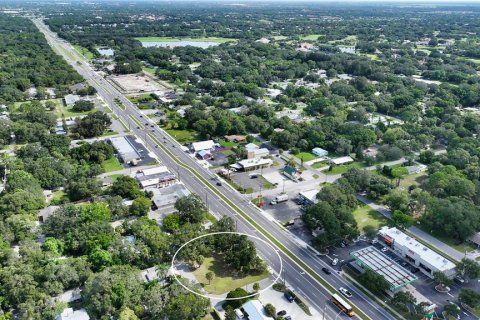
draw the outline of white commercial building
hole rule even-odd
[[[151,186],[160,187],[165,187],[176,183],[176,176],[168,170],[168,168],[164,166],[160,166],[152,168],[143,170],[139,173],[134,176],[140,184],[142,188],[153,187]]]
[[[308,206],[312,205],[318,202],[317,195],[319,192],[319,190],[315,189],[311,189],[313,190],[303,191],[299,192],[297,198],[298,200],[302,202],[303,205]]]
[[[198,152],[202,150],[210,150],[214,148],[215,144],[213,140],[209,140],[205,141],[195,142],[191,144],[191,148],[193,152]]]
[[[422,272],[432,278],[435,272],[441,272],[450,277],[454,276],[456,271],[455,270],[456,265],[452,262],[419,242],[413,238],[394,227],[390,228],[385,226],[380,229],[379,233],[383,238],[384,242],[391,247],[394,251],[396,253],[407,260],[412,264],[418,267]]]
[[[250,159],[256,159],[269,156],[270,154],[269,150],[266,148],[261,148],[257,149],[249,150],[247,152],[247,158]]]
[[[349,156],[343,156],[345,157],[334,158],[336,159],[332,159],[328,162],[332,165],[342,165],[354,162],[353,158],[352,158]]]
[[[238,162],[235,164],[231,165],[231,167],[236,169],[245,171],[261,169],[262,168],[266,168],[270,166],[273,162],[271,159],[265,159],[259,158],[261,159],[248,159],[242,160]]]
[[[109,139],[111,143],[118,153],[119,159],[125,163],[133,163],[140,160],[140,156],[136,150],[132,145],[126,138],[122,136],[123,137],[119,137],[111,138]]]

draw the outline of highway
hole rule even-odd
[[[101,76],[97,74],[71,46],[52,32],[48,28],[40,19],[33,19],[34,23],[44,34],[50,45],[65,58],[68,63],[92,85],[114,114],[128,126],[133,134],[142,139],[147,147],[168,167],[177,174],[179,178],[188,188],[201,196],[208,205],[209,209],[217,216],[227,215],[235,219],[237,226],[237,231],[257,236],[270,242],[279,252],[283,261],[284,274],[288,285],[293,291],[299,293],[311,307],[315,308],[319,314],[315,319],[330,319],[349,318],[329,301],[332,291],[326,283],[321,283],[322,279],[334,288],[347,287],[353,294],[353,298],[349,301],[354,305],[358,318],[378,320],[395,318],[376,303],[348,282],[343,274],[334,273],[327,275],[321,271],[321,267],[330,267],[324,262],[318,258],[316,254],[297,241],[292,234],[264,215],[243,196],[227,186],[217,186],[213,180],[217,178],[212,172],[203,167],[188,154],[182,150],[177,142],[147,117],[119,91]],[[272,252],[270,247],[260,241],[256,241],[258,253],[270,266],[274,270],[278,272],[280,265],[276,254]],[[120,101],[123,106],[119,106],[116,102]]]

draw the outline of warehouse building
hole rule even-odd
[[[435,272],[441,272],[450,277],[455,276],[455,264],[449,260],[422,244],[413,238],[394,227],[390,228],[385,226],[380,229],[379,233],[383,238],[385,244],[391,247],[397,255],[401,256],[412,264],[419,268],[421,272],[432,278]]]
[[[110,140],[109,140],[114,148],[116,149],[118,156],[119,160],[120,160],[125,163],[129,163],[134,165],[139,162],[141,158],[140,156],[136,150],[132,145],[126,138],[126,137],[121,137],[110,138]]]
[[[371,270],[384,277],[386,281],[390,284],[390,290],[395,291],[408,284],[413,282],[418,279],[412,274],[392,260],[373,246],[370,246],[353,252],[349,254],[355,259],[356,263],[362,267],[362,268]]]

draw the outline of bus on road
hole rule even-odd
[[[341,297],[337,294],[333,294],[331,299],[334,304],[339,308],[346,314],[350,317],[352,317],[355,315],[351,306]]]

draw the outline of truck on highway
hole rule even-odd
[[[279,203],[284,202],[288,200],[288,194],[280,194],[282,195],[278,195],[269,203],[272,205],[278,204]]]

